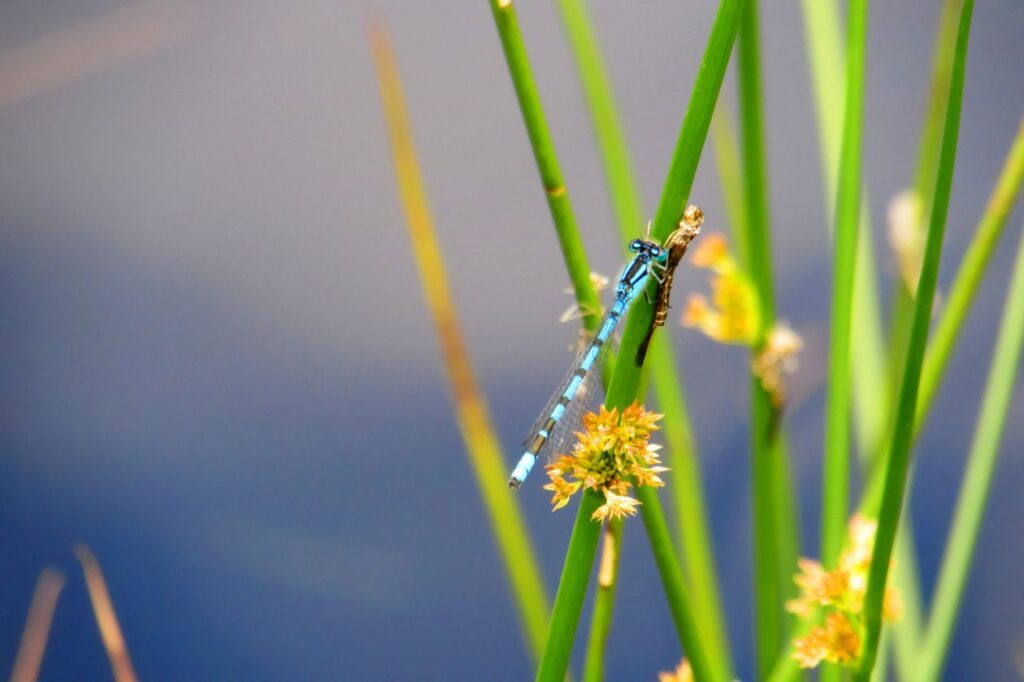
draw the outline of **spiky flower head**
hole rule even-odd
[[[841,612],[832,612],[826,617],[825,626],[814,626],[805,637],[796,639],[794,643],[795,650],[793,656],[802,668],[814,668],[823,661],[848,665],[854,663],[860,654],[861,639],[850,619]]]
[[[794,640],[793,658],[804,668],[814,668],[822,661],[852,665],[859,655],[860,647],[859,629],[877,525],[875,521],[858,514],[850,520],[848,538],[834,570],[827,570],[817,561],[803,558],[798,561],[800,571],[794,579],[800,590],[800,597],[785,604],[787,610],[808,621],[815,619],[821,611],[825,613],[825,626],[814,626],[805,637]],[[894,587],[887,587],[883,607],[883,619],[890,622],[898,619],[901,609],[899,594]]]
[[[635,402],[624,410],[600,408],[599,412],[585,414],[583,420],[584,431],[577,433],[577,440],[572,453],[559,455],[554,462],[546,467],[550,482],[544,488],[553,492],[552,501],[554,511],[565,506],[575,493],[583,487],[601,492],[606,502],[594,512],[592,518],[598,521],[634,515],[639,502],[627,495],[634,484],[658,487],[665,484],[658,475],[668,470],[661,463],[657,453],[661,447],[650,442],[650,434],[659,428],[657,423],[663,416],[646,410],[639,403]]]

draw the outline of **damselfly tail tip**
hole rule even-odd
[[[512,476],[509,480],[508,487],[512,489],[519,489],[523,482],[523,481],[515,476]]]

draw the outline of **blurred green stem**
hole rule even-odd
[[[758,669],[760,676],[767,675],[782,645],[783,590],[796,563],[795,518],[783,518],[784,513],[795,510],[793,490],[788,485],[790,480],[788,454],[779,440],[781,415],[758,377],[751,376],[751,457],[755,609]],[[757,0],[748,0],[743,16],[738,41],[739,118],[741,138],[744,209],[744,231],[749,273],[756,288],[760,305],[760,324],[753,350],[755,357],[763,348],[769,330],[774,323],[774,301],[764,135],[764,111],[761,80]],[[779,548],[790,548],[792,556]]]
[[[848,12],[848,38],[845,107],[835,218],[833,281],[823,474],[822,563],[829,568],[834,567],[845,539],[849,505],[851,365],[850,360],[850,343],[855,263],[861,191],[863,112],[868,7],[867,0],[851,0]]]
[[[631,239],[643,225],[642,203],[636,183],[629,152],[611,85],[585,0],[558,0],[557,5],[574,57],[575,64],[582,84],[604,169],[606,181],[619,226],[624,232],[624,239]]]
[[[1000,175],[976,230],[975,235],[961,262],[926,356],[921,379],[921,391],[916,420],[920,429],[930,409],[953,348],[976,296],[981,281],[997,245],[1024,179],[1024,117],[1021,122]]]
[[[667,462],[673,471],[669,486],[674,499],[685,572],[692,589],[695,613],[716,678],[732,678],[730,659],[703,494],[700,464],[679,373],[673,354],[668,329],[662,329],[654,338],[648,356],[649,373],[659,409],[666,415],[663,422],[667,444]],[[558,0],[558,6],[584,91],[622,239],[625,244],[637,235],[643,223],[639,194],[622,125],[618,115],[613,93],[586,4],[583,0]],[[590,645],[605,642],[594,637],[598,611],[596,606]],[[601,655],[588,646],[587,667]],[[601,614],[601,618],[610,617],[612,592]],[[599,591],[597,603],[603,598]]]
[[[869,680],[874,665],[881,627],[882,606],[891,555],[904,500],[919,383],[927,339],[956,156],[967,49],[974,0],[965,0],[959,22],[933,201],[923,262],[916,295],[910,336],[897,408],[892,444],[887,460],[884,489],[864,606],[865,636],[863,652],[856,679]]]
[[[600,317],[601,304],[590,280],[590,270],[555,150],[554,143],[547,125],[536,84],[533,77],[525,47],[512,3],[501,0],[490,0],[492,12],[529,138],[567,268],[580,309],[584,314],[584,327],[592,333]]]
[[[743,0],[722,0],[714,21],[653,222],[652,237],[662,242],[677,224],[691,188],[742,14]],[[698,681],[717,679],[702,643],[703,636],[697,628],[688,593],[656,491],[646,487],[639,487],[637,494],[652,550],[680,642]],[[621,362],[616,365],[608,391],[607,406],[624,408],[639,396],[640,372],[635,363]],[[620,357],[631,357],[636,351],[653,317],[653,307],[641,297],[631,307],[622,337]]]
[[[938,679],[947,655],[989,494],[1003,429],[1011,401],[1024,338],[1024,236],[1022,236],[1006,300],[1003,317],[965,473],[939,575],[932,610],[921,651],[917,679],[927,682]]]
[[[597,580],[597,591],[595,597],[584,665],[583,678],[584,682],[601,682],[605,676],[604,655],[613,615],[615,594],[618,581],[618,567],[620,559],[623,524],[622,519],[613,519],[606,525],[602,542],[602,551]]]

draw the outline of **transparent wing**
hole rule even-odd
[[[548,460],[559,454],[568,454],[572,449],[578,431],[582,430],[582,416],[592,410],[603,401],[604,393],[601,381],[600,365],[605,358],[601,357],[588,374],[573,400],[567,407],[565,412],[553,430],[552,434],[541,449],[539,457]]]
[[[567,451],[566,446],[574,437],[583,414],[598,403],[603,394],[600,378],[602,365],[607,357],[607,352],[612,343],[610,339],[602,347],[601,351],[561,418],[556,424],[537,457]],[[530,429],[524,442],[524,447],[529,445],[546,422],[567,388],[575,376],[592,344],[591,342],[578,354],[549,400]]]

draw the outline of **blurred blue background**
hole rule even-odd
[[[142,679],[527,679],[532,675],[504,578],[449,405],[447,387],[406,239],[365,31],[369,14],[382,13],[393,33],[419,151],[464,330],[511,464],[522,435],[564,369],[575,330],[555,321],[568,302],[564,270],[486,3],[212,1],[208,2],[5,1],[0,12],[0,320],[0,674],[11,667],[36,579],[46,565],[67,572],[42,670],[43,679],[109,679],[110,672],[71,545],[82,540],[94,550],[104,570],[135,666]],[[771,203],[780,314],[804,336],[807,347],[792,385],[791,431],[804,505],[805,555],[816,551],[830,263],[801,19],[796,2],[762,7]],[[593,7],[649,210],[653,209],[711,19],[713,3],[659,1],[634,5],[598,0]],[[752,679],[745,353],[677,328],[673,333],[697,429],[729,622],[742,678]],[[1013,0],[978,0],[972,34],[958,162],[940,285],[948,282],[971,235],[1024,109],[1024,5]],[[886,204],[912,177],[938,10],[935,2],[872,3],[865,160],[881,272],[896,272],[883,232]],[[1012,679],[1024,639],[1024,592],[1020,588],[1024,423],[1019,386],[947,676],[951,679]],[[912,507],[926,593],[931,591],[984,380],[1022,217],[1013,215],[919,447]],[[593,266],[610,275],[618,265],[615,229],[572,64],[550,3],[522,3],[518,11]],[[653,680],[681,655],[640,524],[629,523],[608,663],[609,680]],[[573,511],[553,514],[537,480],[518,493],[553,594]],[[691,198],[706,210],[708,230],[726,227],[711,154],[707,154]],[[675,296],[706,287],[704,274],[685,268]]]

